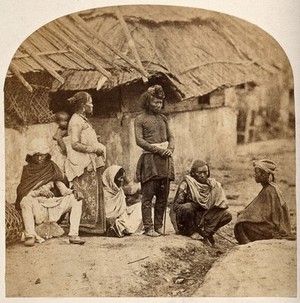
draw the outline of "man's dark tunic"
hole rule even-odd
[[[157,230],[162,227],[163,215],[166,207],[169,188],[169,181],[174,179],[174,166],[172,157],[164,157],[159,153],[161,149],[167,149],[174,150],[174,139],[169,127],[167,119],[164,115],[144,112],[135,119],[135,135],[137,145],[143,149],[143,154],[141,155],[137,165],[137,180],[141,182],[142,190],[142,214],[145,231],[153,229],[152,212],[152,197],[156,197],[154,212],[154,229]]]
[[[154,115],[155,114],[142,113],[135,119],[135,133],[137,145],[145,151],[140,158],[137,165],[137,180],[143,183],[151,179],[160,179],[169,177],[170,180],[174,180],[174,167],[172,158],[164,158],[158,154],[159,148],[150,144],[154,144],[168,142],[167,148],[174,150],[174,138],[170,130],[167,119],[164,115],[160,114]]]

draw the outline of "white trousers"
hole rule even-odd
[[[66,196],[57,198],[57,205],[52,207],[46,207],[42,205],[39,201],[39,197],[25,196],[20,203],[25,230],[25,237],[34,237],[39,238],[35,230],[35,224],[40,224],[44,222],[54,222],[58,221],[62,214],[70,212],[70,225],[69,236],[77,236],[78,234],[82,210],[82,201],[77,201],[72,193]]]

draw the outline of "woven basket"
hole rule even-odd
[[[6,239],[6,243],[7,245],[19,242],[21,239],[23,228],[23,223],[22,218],[19,212],[15,209],[14,205],[6,202],[5,205],[5,213]]]

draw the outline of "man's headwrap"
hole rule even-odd
[[[205,161],[197,159],[197,160],[194,161],[191,168],[191,172],[193,172],[196,168],[205,166],[205,164],[208,168],[208,177],[210,177],[210,169],[208,163],[205,162]]]
[[[154,86],[149,87],[147,90],[148,93],[152,96],[159,99],[163,100],[165,97],[165,96],[162,86],[158,85],[154,85]]]
[[[23,167],[20,183],[17,188],[17,197],[15,205],[16,209],[20,210],[20,202],[30,191],[51,181],[55,182],[58,181],[64,181],[64,177],[62,173],[58,167],[54,162],[50,160],[51,157],[49,153],[50,151],[47,142],[44,138],[34,138],[29,144],[27,151],[26,161],[28,164]],[[30,157],[37,153],[44,154],[49,154],[49,156],[44,163],[35,163],[29,159]]]
[[[145,92],[141,95],[141,99],[142,107],[146,109],[148,108],[151,97],[153,97],[162,100],[166,97],[165,96],[162,86],[158,85],[153,85],[148,88],[146,92]]]
[[[261,160],[257,160],[253,161],[253,165],[255,168],[259,168],[264,171],[270,174],[274,175],[277,165],[274,161],[267,159],[263,159]]]
[[[37,153],[43,154],[47,154],[51,152],[50,151],[47,141],[43,138],[34,138],[29,144],[27,150],[27,154],[31,156],[32,156]]]

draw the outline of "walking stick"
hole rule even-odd
[[[215,232],[215,234],[216,234],[222,238],[226,240],[232,244],[237,245],[237,243],[230,240],[226,237],[222,235],[218,232]]]
[[[163,225],[163,234],[165,237],[166,233],[166,213],[168,200],[169,190],[169,157],[166,158],[167,162],[167,173],[166,184],[167,182],[166,188],[167,186],[166,191],[166,202],[164,210]]]

